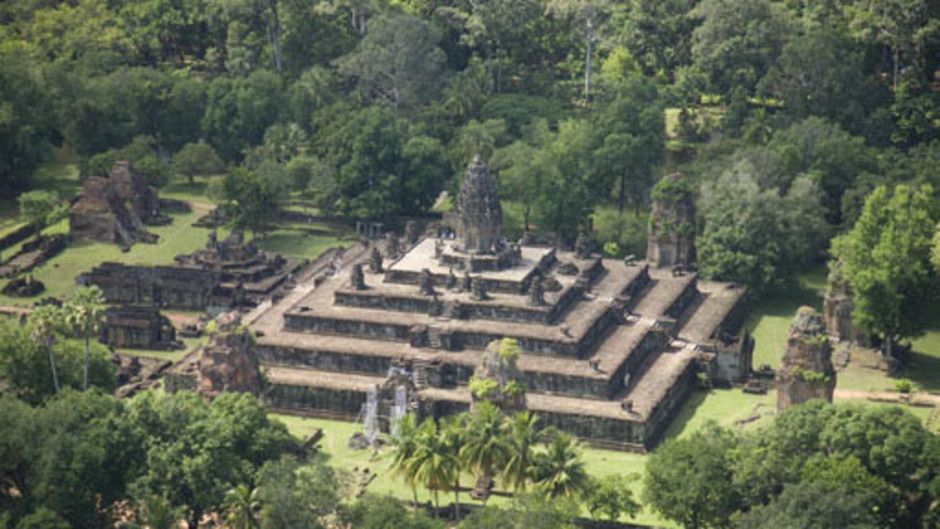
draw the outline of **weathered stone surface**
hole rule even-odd
[[[429,270],[427,269],[423,269],[420,276],[419,281],[419,291],[421,295],[427,296],[431,296],[435,295],[435,292],[433,284],[433,279]]]
[[[688,268],[695,262],[695,214],[694,199],[691,187],[686,179],[679,172],[666,176],[655,186],[648,230],[647,260],[653,267],[666,267],[678,265]]]
[[[845,340],[864,344],[866,342],[864,332],[855,325],[852,318],[854,306],[854,298],[851,286],[842,273],[842,264],[838,261],[830,261],[829,266],[829,274],[827,280],[827,288],[823,302],[823,318],[829,335],[839,341]]]
[[[421,237],[421,228],[416,220],[408,220],[405,225],[404,234],[405,241],[409,246],[415,244]]]
[[[486,285],[484,281],[480,278],[474,278],[471,283],[471,298],[477,301],[486,301],[489,297],[486,291]]]
[[[351,270],[350,275],[350,287],[356,290],[364,290],[366,287],[365,283],[364,276],[361,264],[355,264]]]
[[[781,365],[777,372],[775,382],[777,390],[777,409],[781,410],[814,399],[822,399],[831,402],[836,382],[836,374],[831,361],[831,347],[823,320],[813,308],[804,306],[798,310],[791,327]]]
[[[160,203],[155,189],[147,185],[144,177],[135,171],[127,161],[119,161],[114,164],[109,177],[88,177],[83,181],[81,198],[70,209],[69,221],[71,234],[75,239],[118,243],[125,247],[129,247],[137,241],[155,242],[157,236],[146,232],[145,224],[149,222],[160,222]]]
[[[383,260],[378,248],[373,246],[371,250],[369,266],[370,272],[375,273],[381,273],[384,271],[383,266]]]
[[[457,245],[463,251],[475,253],[490,253],[500,236],[502,221],[502,208],[490,173],[481,156],[477,153],[468,166],[457,196],[455,205],[457,214]]]
[[[139,391],[155,386],[159,382],[161,375],[172,365],[169,361],[123,354],[113,353],[111,359],[117,370],[117,379],[118,387],[115,391],[115,397],[124,398],[132,396]]]
[[[240,315],[236,312],[229,312],[215,318],[216,329],[209,337],[209,341],[200,353],[198,362],[197,391],[205,397],[212,398],[224,391],[236,391],[260,394],[263,387],[263,380],[258,360],[253,350],[254,340],[249,330],[241,325]]]
[[[253,242],[245,242],[242,233],[234,230],[224,241],[218,241],[214,232],[210,233],[206,247],[190,254],[176,256],[174,266],[133,266],[110,262],[105,262],[76,278],[80,284],[93,284],[102,288],[106,300],[111,303],[147,305],[184,310],[209,310],[213,313],[237,307],[253,306],[266,297],[272,296],[289,281],[292,274],[301,268],[301,263],[278,255],[271,255],[257,249]]]
[[[117,307],[110,307],[104,313],[99,340],[103,343],[116,348],[157,349],[177,349],[184,345],[177,340],[175,329],[169,319],[162,315],[157,307],[151,306],[135,306],[125,305]]]
[[[473,403],[481,401],[490,401],[508,414],[526,409],[526,398],[524,377],[517,365],[520,353],[519,345],[515,340],[505,338],[490,343],[485,349],[470,381],[471,398]]]
[[[530,282],[528,300],[528,304],[531,306],[541,306],[545,305],[543,284],[541,275],[536,274]]]
[[[0,267],[0,277],[12,277],[35,268],[64,250],[67,243],[67,236],[63,234],[54,234],[50,235],[40,235],[22,245],[20,250]]]
[[[594,241],[583,231],[578,234],[575,244],[574,251],[576,256],[580,259],[589,259],[594,249]]]
[[[387,232],[385,236],[385,255],[390,259],[395,259],[399,257],[401,253],[401,246],[397,235],[393,232]]]

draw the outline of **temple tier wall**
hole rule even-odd
[[[694,366],[690,364],[685,375],[679,380],[647,421],[643,422],[626,417],[622,418],[583,415],[553,410],[533,410],[540,417],[540,427],[555,427],[578,437],[589,444],[601,447],[640,451],[649,450],[655,445],[691,390],[694,379]],[[322,388],[297,385],[271,384],[266,392],[265,401],[274,410],[287,413],[350,420],[357,420],[366,398],[366,392],[352,389]],[[439,418],[469,410],[469,401],[431,398],[420,394],[420,409],[423,415]]]
[[[583,358],[592,353],[597,343],[614,326],[620,321],[620,315],[615,307],[608,307],[599,313],[578,341],[574,339],[563,340],[557,338],[516,335],[493,332],[437,329],[429,325],[429,330],[433,330],[446,336],[446,349],[457,350],[465,347],[482,350],[491,342],[508,336],[516,339],[522,349],[528,352],[550,356]],[[408,324],[345,318],[317,314],[313,311],[287,313],[283,316],[285,328],[292,331],[321,334],[344,335],[402,342],[410,342],[412,337],[412,325]]]
[[[254,348],[262,364],[290,367],[304,367],[318,370],[377,376],[386,376],[394,360],[391,356],[362,355],[339,352],[322,349],[316,351],[297,348],[260,344]],[[609,399],[624,386],[622,369],[612,378],[589,377],[528,370],[521,373],[529,391],[593,399]],[[473,366],[468,363],[447,362],[447,356],[443,356],[440,368],[440,387],[453,387],[467,384],[473,373]],[[654,347],[655,340],[644,340],[638,347],[641,352],[632,356],[637,359],[631,366],[641,362]]]

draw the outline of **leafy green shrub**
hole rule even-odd
[[[496,393],[499,389],[497,381],[490,379],[471,377],[468,386],[469,389],[474,396],[479,399],[484,399]]]
[[[914,390],[914,386],[913,382],[908,379],[904,378],[896,381],[895,384],[895,390],[902,394],[909,394]]]

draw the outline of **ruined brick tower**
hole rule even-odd
[[[854,298],[851,286],[842,273],[842,264],[838,261],[830,261],[829,266],[830,271],[827,280],[827,288],[823,303],[823,318],[829,334],[832,338],[838,341],[850,341],[862,344],[866,343],[864,332],[855,325],[852,318],[854,306]]]
[[[804,306],[799,309],[791,326],[783,359],[776,376],[777,400],[777,409],[781,410],[814,399],[823,399],[831,402],[836,383],[836,374],[831,361],[831,347],[823,319],[815,309]]]
[[[692,190],[687,180],[679,172],[666,176],[657,183],[652,192],[653,200],[648,229],[647,259],[652,267],[666,267],[678,265],[689,267],[695,260],[695,211]]]
[[[468,166],[456,200],[456,219],[457,243],[460,250],[473,253],[489,253],[500,236],[502,221],[502,211],[494,183],[487,167],[484,163],[480,154],[476,154]]]

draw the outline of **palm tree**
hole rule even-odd
[[[179,522],[183,517],[183,509],[179,507],[174,507],[166,498],[158,496],[150,496],[139,502],[137,508],[137,515],[139,526],[151,529],[173,529],[178,527]]]
[[[71,299],[64,306],[66,323],[72,328],[75,333],[84,339],[83,374],[82,388],[84,392],[88,387],[89,369],[90,339],[99,332],[100,320],[104,307],[104,298],[100,287],[93,286],[79,288]]]
[[[414,451],[408,463],[416,480],[433,492],[435,509],[435,516],[439,512],[439,491],[451,488],[456,476],[459,472],[460,462],[456,454],[451,451],[446,441],[446,437],[437,431],[436,425],[432,419],[426,419],[419,428]]]
[[[60,392],[60,387],[53,350],[53,346],[55,342],[56,331],[61,322],[62,315],[60,309],[52,305],[43,305],[38,307],[29,315],[28,322],[30,329],[30,337],[45,348],[48,356],[53,379],[54,387],[56,393]]]
[[[256,515],[260,508],[260,502],[258,498],[258,489],[252,489],[248,486],[244,484],[240,484],[226,492],[223,503],[223,508],[225,512],[225,518],[227,526],[233,529],[256,529],[258,526],[258,521]]]
[[[465,430],[466,418],[465,414],[451,416],[445,419],[441,428],[441,432],[444,437],[444,442],[451,456],[457,467],[453,473],[453,483],[455,520],[460,521],[460,502],[459,498],[460,484],[460,477],[463,469],[462,462],[460,458],[460,450],[466,438]]]
[[[504,464],[508,457],[508,451],[502,431],[503,417],[501,410],[493,404],[487,401],[476,403],[469,417],[466,430],[466,437],[460,451],[460,457],[470,469],[474,471],[479,481],[490,482],[496,470]]]
[[[585,491],[588,487],[589,477],[584,467],[579,446],[569,435],[557,431],[544,452],[539,452],[535,459],[534,471],[536,487],[551,498],[570,497]]]
[[[398,431],[394,441],[395,443],[395,450],[391,464],[392,473],[400,477],[409,484],[413,493],[415,507],[418,503],[416,481],[410,462],[415,450],[417,441],[418,427],[415,416],[409,413],[402,417],[398,424]]]
[[[538,416],[527,411],[514,414],[504,426],[504,432],[509,446],[508,457],[502,475],[503,481],[517,492],[525,490],[527,482],[532,476],[532,469],[534,462],[534,448],[542,439],[542,433],[537,429]]]

